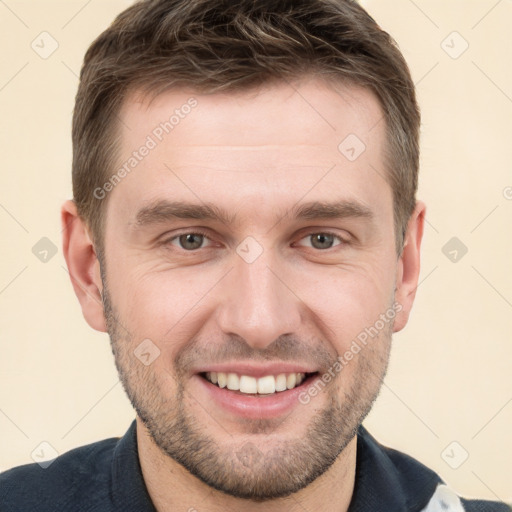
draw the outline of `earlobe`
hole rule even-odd
[[[76,205],[73,201],[69,200],[62,205],[61,214],[63,233],[63,251],[71,281],[76,295],[80,303],[85,320],[93,328],[102,332],[106,332],[106,327],[101,294],[102,286],[99,262],[85,222],[78,216]]]
[[[420,251],[424,225],[424,219],[426,211],[426,204],[419,200],[409,220],[403,250],[398,262],[395,293],[395,300],[400,304],[402,308],[395,318],[393,332],[397,332],[403,329],[407,323],[414,300],[418,283],[420,268]]]

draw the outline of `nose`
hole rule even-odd
[[[265,250],[255,261],[249,263],[236,255],[235,267],[227,276],[228,280],[221,295],[217,313],[217,319],[220,329],[227,334],[235,334],[243,338],[247,344],[256,349],[263,349],[267,347],[281,335],[298,333],[301,320],[301,301],[297,295],[287,272],[282,268],[271,258],[269,250]]]

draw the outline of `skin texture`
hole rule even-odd
[[[150,104],[135,91],[127,98],[121,111],[119,167],[146,141],[152,130],[193,97],[198,103],[107,195],[104,254],[101,268],[88,231],[70,200],[63,205],[64,254],[85,319],[95,329],[109,333],[120,378],[137,412],[139,454],[145,482],[157,510],[303,510],[347,510],[353,492],[356,456],[356,431],[378,395],[387,368],[392,334],[406,326],[418,280],[425,205],[420,201],[411,217],[402,254],[396,255],[391,188],[383,177],[384,125],[378,100],[367,90],[348,86],[336,91],[314,78],[292,84],[273,84],[251,92],[205,95],[186,90],[165,91]],[[310,367],[324,375],[364,329],[375,325],[381,314],[399,310],[308,404],[297,403],[290,411],[276,418],[247,419],[227,411],[207,394],[197,370],[214,363],[264,364],[281,361]],[[171,219],[161,214],[136,218],[141,209],[158,205],[164,200],[211,203],[226,210],[233,223],[206,219]],[[349,200],[371,211],[371,217],[295,219],[292,210],[309,201],[327,201]],[[357,135],[367,148],[352,162],[337,147],[350,133]],[[142,364],[133,351],[147,338],[160,353],[149,365]],[[246,247],[247,237],[253,237],[262,253],[250,263],[236,249]],[[179,236],[199,230],[207,234],[190,250],[193,241]],[[327,232],[336,235],[320,244],[313,235]]]

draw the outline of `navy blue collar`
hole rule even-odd
[[[406,454],[382,445],[361,425],[358,431],[355,485],[353,495],[348,512],[402,512],[421,511],[426,507],[438,484],[442,482],[441,478],[433,471]]]
[[[157,512],[151,500],[144,481],[138,455],[136,431],[136,420],[134,420],[126,433],[119,441],[114,451],[112,459],[112,502],[114,506],[114,510],[119,510],[125,512]]]

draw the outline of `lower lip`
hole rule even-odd
[[[243,394],[223,388],[221,388],[198,375],[194,376],[205,391],[213,400],[225,410],[239,417],[250,419],[259,419],[276,418],[290,412],[295,407],[302,405],[299,400],[299,395],[307,389],[318,378],[318,374],[313,374],[306,379],[297,387],[293,389],[266,395],[259,395]]]

